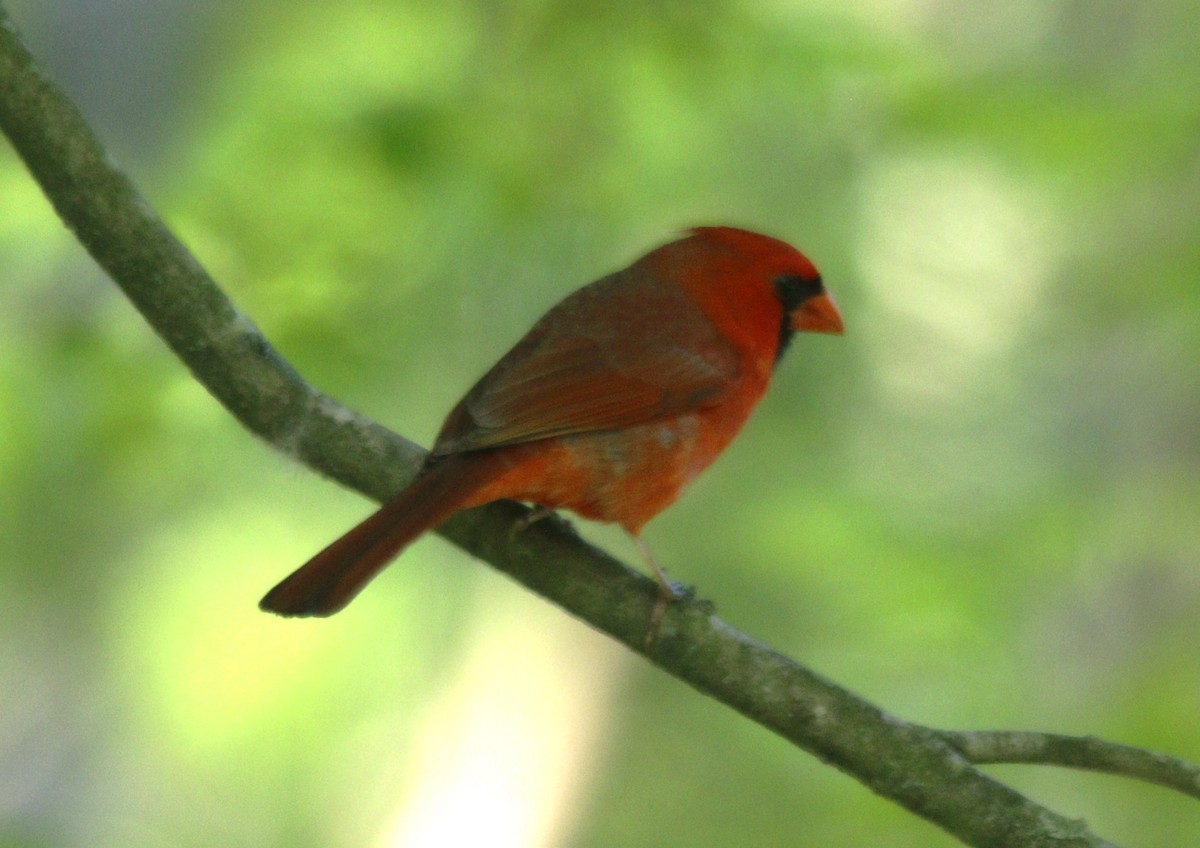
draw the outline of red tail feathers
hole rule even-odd
[[[260,602],[260,609],[285,616],[329,616],[345,607],[385,565],[421,534],[435,527],[466,506],[469,498],[496,473],[497,466],[488,452],[453,455],[430,467],[407,488],[358,525],[336,540],[269,591]]]

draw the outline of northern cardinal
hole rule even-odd
[[[639,543],[642,526],[677,499],[684,487],[731,443],[764,393],[775,366],[796,331],[842,333],[842,318],[811,261],[787,243],[766,236],[730,227],[702,227],[647,254],[627,268],[585,286],[556,305],[477,382],[449,414],[416,480],[363,522],[338,539],[273,588],[259,603],[262,609],[287,616],[325,616],[341,610],[405,546],[458,511],[505,498],[530,502],[542,508],[567,508],[586,518],[619,524]],[[660,569],[653,567],[665,598],[675,591]]]

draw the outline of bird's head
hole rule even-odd
[[[687,237],[675,244],[704,259],[691,266],[706,269],[708,273],[697,275],[695,282],[701,300],[722,301],[719,309],[732,324],[758,325],[767,320],[779,335],[774,358],[781,356],[795,332],[842,334],[844,327],[842,317],[834,301],[825,288],[820,273],[805,255],[783,241],[750,231],[724,226],[693,228]]]

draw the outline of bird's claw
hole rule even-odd
[[[696,586],[677,581],[665,580],[657,581],[658,591],[648,624],[643,644],[644,651],[648,654],[652,652],[656,644],[668,605],[682,603],[690,603],[696,600],[697,593]]]
[[[571,523],[554,509],[544,506],[536,505],[517,519],[512,527],[510,536],[514,538],[522,533],[534,524],[546,520],[550,520],[562,528],[571,529]]]
[[[695,600],[698,591],[694,585],[685,583],[680,581],[668,580],[664,583],[658,582],[659,595],[668,603]]]

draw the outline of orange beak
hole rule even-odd
[[[807,299],[790,313],[790,326],[793,331],[838,334],[843,334],[843,321],[835,303],[828,293],[823,292]]]

